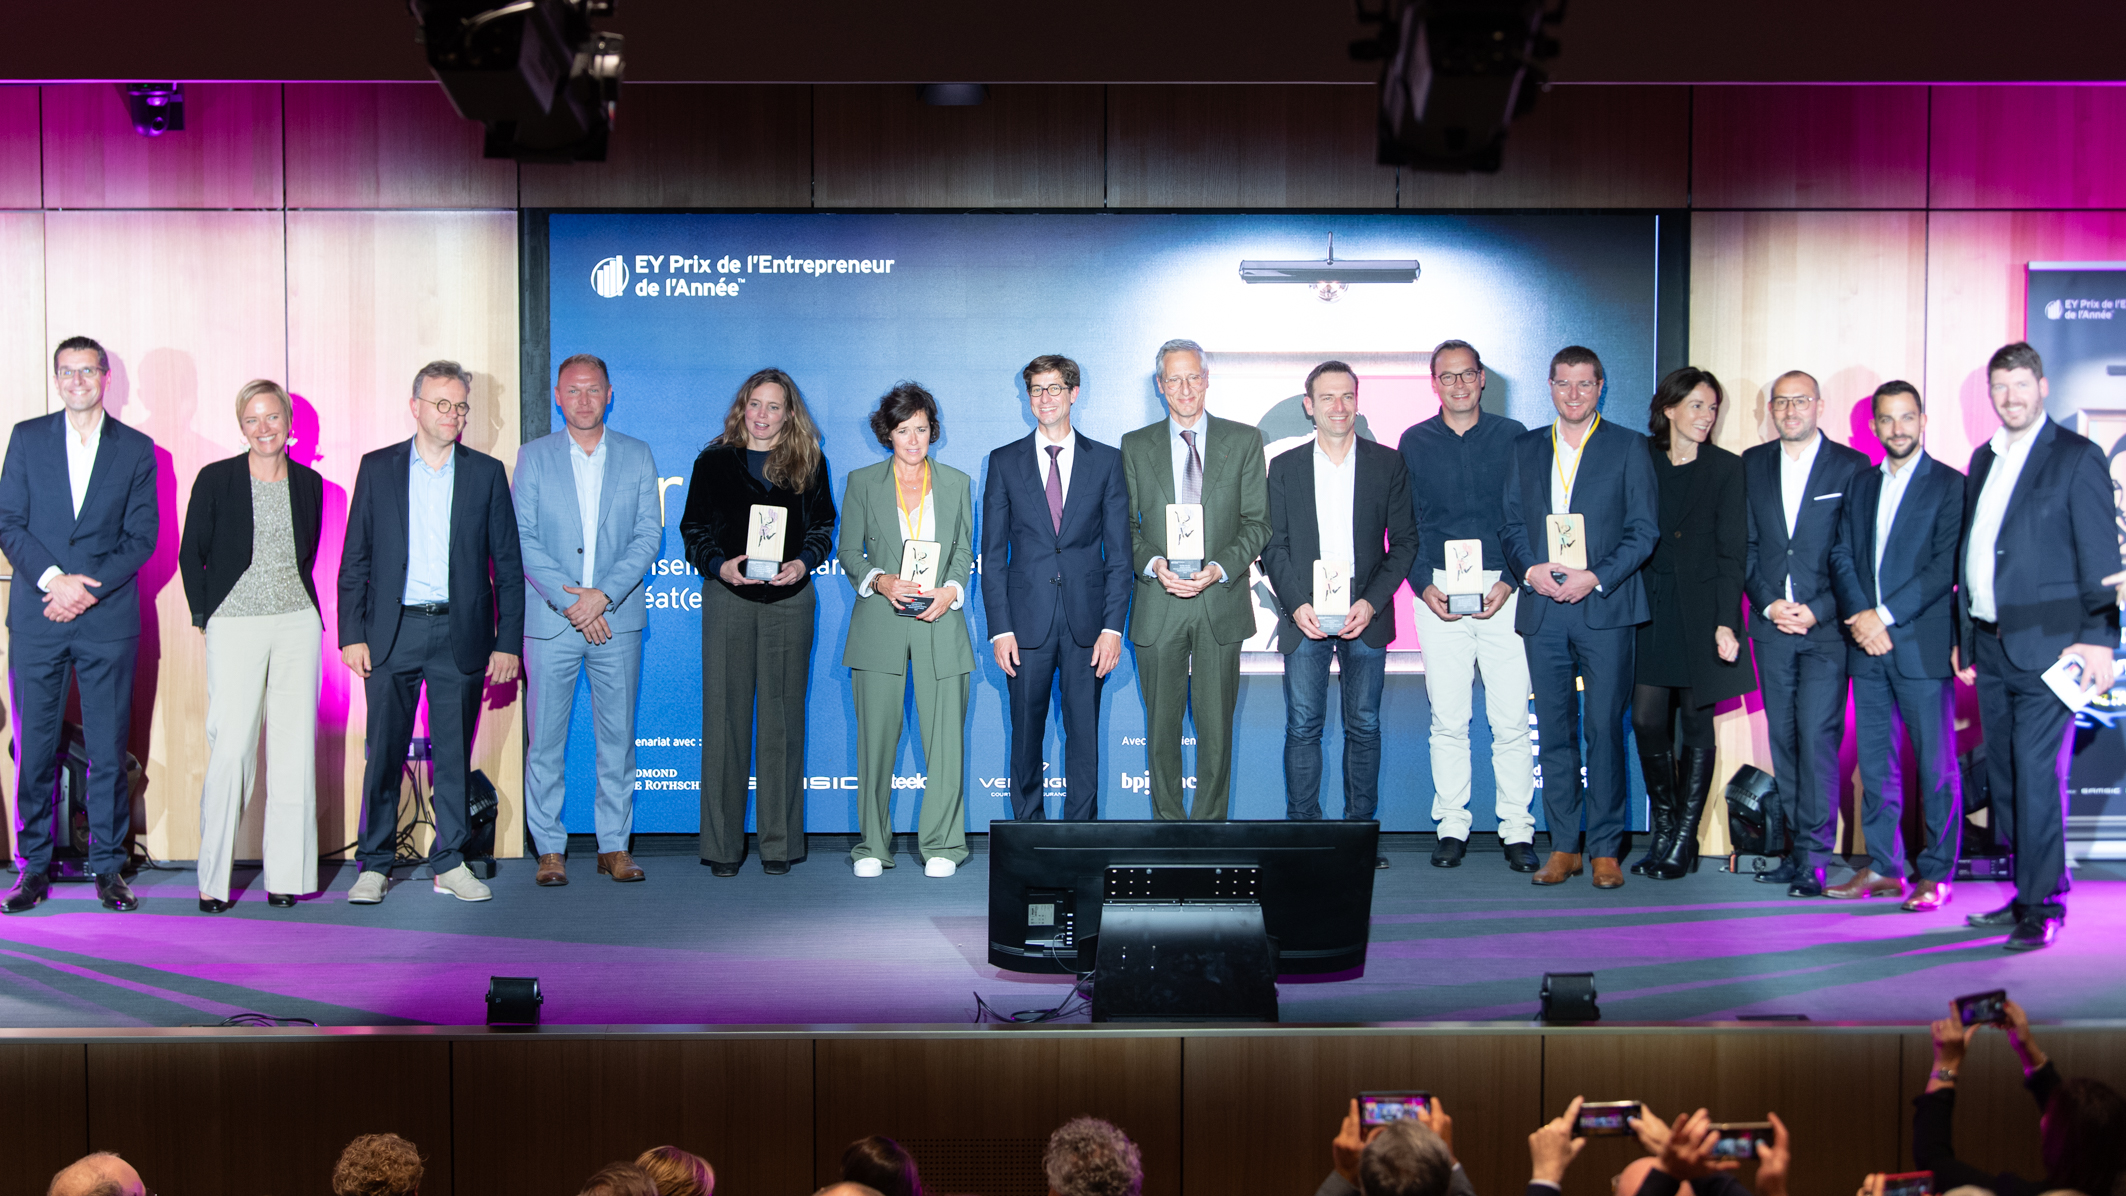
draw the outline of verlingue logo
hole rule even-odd
[[[599,296],[607,298],[618,297],[626,293],[629,279],[627,266],[621,254],[605,258],[597,263],[591,274],[591,282],[594,290]]]

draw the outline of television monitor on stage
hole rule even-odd
[[[1378,822],[997,821],[990,826],[988,961],[1003,970],[1036,973],[1091,972],[1108,867],[1205,866],[1256,866],[1264,928],[1277,948],[1279,974],[1362,973],[1365,962],[1379,833]]]

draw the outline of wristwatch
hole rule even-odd
[[[1957,1073],[1954,1069],[1937,1065],[1932,1072],[1933,1080],[1943,1083],[1952,1083],[1956,1081]]]

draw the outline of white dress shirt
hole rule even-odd
[[[899,504],[896,490],[897,521],[904,541],[917,539],[936,540],[935,498],[928,489],[911,522],[910,512]],[[873,582],[887,571],[875,566],[866,576],[858,592],[860,597],[870,597],[874,592]],[[938,587],[951,586],[956,593],[948,609],[961,610],[965,595],[958,581],[947,579]],[[889,477],[897,489],[899,482],[889,466]]]
[[[1076,432],[1067,430],[1062,440],[1058,441],[1048,439],[1045,429],[1036,427],[1034,453],[1037,478],[1044,495],[1050,468],[1050,455],[1047,450],[1051,445],[1061,449],[1054,457],[1055,468],[1059,476],[1062,500],[1067,502],[1074,464]]]
[[[1200,413],[1196,425],[1186,429],[1170,416],[1168,421],[1170,456],[1172,466],[1173,492],[1178,503],[1183,492],[1183,481],[1190,448],[1180,435],[1184,429],[1193,433],[1200,467],[1206,472],[1202,479],[1207,481],[1208,447],[1207,438],[1210,422],[1207,413]],[[1155,578],[1157,564],[1165,560],[1165,556],[1155,556],[1148,563],[1143,575]],[[1225,584],[1232,580],[1222,565],[1218,565],[1220,572],[1218,583]],[[1217,562],[1206,561],[1206,569]]]
[[[1878,602],[1875,611],[1886,627],[1894,624],[1896,619],[1884,601],[1881,573],[1883,555],[1895,517],[1918,466],[1919,454],[1916,450],[1902,469],[1893,468],[1892,462],[1887,456],[1880,467],[1883,474],[1883,481],[1878,502],[1875,538],[1874,575]]]
[[[96,420],[85,440],[69,421],[63,422],[65,444],[73,515],[78,522],[90,483],[95,460],[104,430],[104,413],[100,407],[96,409]],[[48,566],[38,578],[39,590],[45,590],[53,579],[64,572],[56,566]]]
[[[2010,440],[2006,427],[1997,428],[1988,442],[1995,456],[1973,512],[1965,561],[1970,616],[1983,622],[1999,621],[1994,589],[1996,544],[2010,498],[2048,416],[2042,416],[2021,439]]]
[[[1348,570],[1355,566],[1355,479],[1357,455],[1355,443],[1347,447],[1344,459],[1340,465],[1330,459],[1317,438],[1313,448],[1313,484],[1317,527],[1321,559],[1343,563]]]
[[[580,586],[593,589],[595,583],[596,547],[603,482],[608,458],[607,441],[601,427],[599,440],[592,452],[584,453],[571,434],[567,449],[572,468],[573,481],[582,521],[583,559]]]
[[[1583,434],[1580,445],[1575,446],[1568,442],[1560,421],[1553,421],[1552,436],[1556,452],[1550,483],[1551,514],[1569,514],[1573,486],[1577,480],[1577,470],[1587,439],[1593,431],[1592,423]]]
[[[1805,502],[1808,481],[1824,438],[1820,430],[1797,457],[1789,453],[1784,443],[1779,444],[1778,455],[1780,469],[1782,502],[1788,536],[1790,540],[1795,533],[1800,513]],[[1786,577],[1785,598],[1791,602],[1794,598],[1792,578],[1790,569]]]

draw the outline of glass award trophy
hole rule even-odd
[[[1350,582],[1352,569],[1348,562],[1324,560],[1316,560],[1313,565],[1313,606],[1317,622],[1324,633],[1331,636],[1339,635],[1343,631],[1350,609]]]
[[[902,580],[914,583],[920,590],[927,592],[936,589],[941,547],[938,541],[910,540],[904,542],[903,561],[898,575]],[[896,612],[902,616],[917,617],[927,612],[932,603],[932,599],[919,597],[895,604]]]
[[[743,572],[746,579],[754,581],[769,581],[780,572],[784,558],[783,551],[787,511],[779,506],[753,505],[750,510],[748,539]]]
[[[1204,566],[1205,549],[1202,505],[1175,503],[1166,507],[1167,529],[1167,568],[1182,579],[1192,579]]]
[[[1447,596],[1449,613],[1457,615],[1481,614],[1487,587],[1483,578],[1482,540],[1466,539],[1445,542],[1444,579],[1439,588]]]

